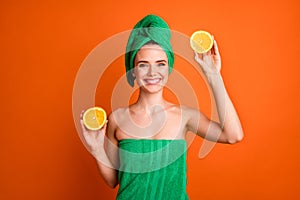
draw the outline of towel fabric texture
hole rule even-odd
[[[186,140],[165,140],[131,139],[126,139],[119,142],[120,169],[118,174],[119,184],[119,188],[117,196],[117,200],[171,200],[187,200],[188,196],[186,190],[187,179],[186,178]]]
[[[150,42],[154,42],[158,44],[165,52],[168,58],[169,69],[169,73],[172,71],[174,63],[174,55],[170,41],[171,37],[171,33],[168,25],[161,17],[154,15],[148,15],[140,20],[134,27],[130,34],[126,48],[125,60],[127,81],[133,87],[135,78],[132,75],[132,71],[134,67],[134,61],[136,54],[141,47]]]

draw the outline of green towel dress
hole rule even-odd
[[[123,139],[119,143],[120,169],[118,174],[119,184],[119,188],[117,196],[117,200],[184,200],[188,199],[186,191],[186,186],[187,182],[186,177],[186,140],[165,140],[131,139]]]

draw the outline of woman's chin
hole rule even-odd
[[[157,84],[145,84],[147,85],[143,85],[141,88],[146,92],[151,93],[157,93],[161,91],[162,91],[163,87],[163,85]]]

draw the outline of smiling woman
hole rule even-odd
[[[135,65],[132,76],[136,78],[136,83],[140,86],[142,90],[148,90],[148,92],[157,92],[163,89],[163,87],[166,83],[168,78],[168,70],[169,68],[168,63],[168,59],[166,54],[160,46],[156,44],[150,44],[150,43],[143,46],[137,53],[135,59]]]
[[[198,57],[195,53],[195,59],[203,71],[216,101],[220,122],[216,122],[209,119],[200,111],[183,105],[177,105],[167,101],[163,96],[163,91],[174,64],[174,55],[170,41],[171,35],[167,24],[160,17],[153,15],[148,15],[136,24],[130,35],[126,50],[125,60],[128,82],[132,87],[136,81],[140,91],[138,99],[135,103],[113,111],[109,116],[107,125],[97,131],[88,131],[82,126],[83,134],[87,143],[91,148],[91,152],[97,161],[101,175],[108,185],[113,188],[119,184],[117,199],[144,199],[148,200],[155,199],[168,199],[179,200],[188,199],[186,188],[186,133],[191,131],[202,137],[215,142],[228,143],[232,144],[240,141],[243,137],[243,132],[239,119],[232,103],[226,91],[220,74],[221,62],[219,51],[215,39],[212,49]]]

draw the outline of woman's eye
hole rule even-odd
[[[142,67],[147,67],[147,65],[145,64],[139,64],[138,67],[144,68]]]
[[[158,63],[158,66],[165,66],[167,64],[163,63]]]

